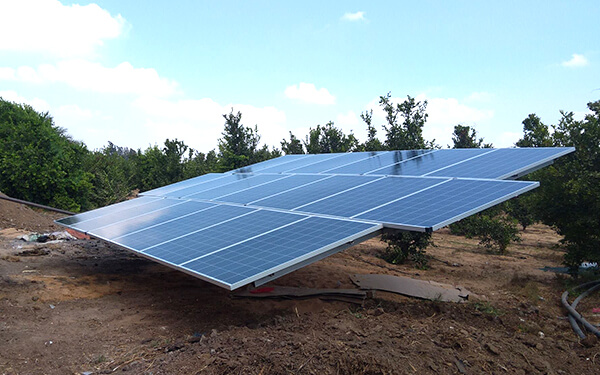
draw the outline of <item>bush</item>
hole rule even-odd
[[[382,236],[382,240],[388,244],[386,249],[382,256],[383,259],[392,264],[400,264],[408,261],[412,261],[418,269],[428,269],[429,256],[424,251],[429,245],[433,245],[432,234],[428,233],[404,231],[385,232]]]
[[[464,219],[456,223],[450,225],[451,232],[456,235],[462,235],[468,238],[472,238],[476,237],[480,239],[480,244],[490,250],[503,254],[511,242],[517,242],[521,241],[517,227],[517,221],[501,212],[497,207]]]

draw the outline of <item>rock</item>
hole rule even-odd
[[[373,315],[375,316],[379,316],[384,314],[385,312],[383,308],[379,307],[378,308],[374,310]]]
[[[39,297],[37,296],[33,296],[32,299],[32,301],[38,301],[39,299]]]
[[[496,346],[492,344],[488,343],[487,342],[484,346],[487,350],[493,354],[498,355],[500,354],[500,352]]]

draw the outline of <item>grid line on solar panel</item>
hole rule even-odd
[[[404,175],[421,176],[427,173],[441,168],[465,159],[484,153],[490,152],[490,149],[484,149],[467,148],[463,149],[453,149],[435,150],[434,152],[423,154],[413,158],[392,165],[367,172],[366,175]]]
[[[366,185],[368,185],[376,182],[380,180],[385,178],[385,176],[382,176],[382,177],[362,183],[344,190],[336,192],[327,196],[309,202],[293,208],[292,211],[298,210],[312,204],[317,203],[323,200],[334,197],[352,190],[360,188]]]
[[[140,195],[156,195],[163,196],[168,193],[174,191],[189,187],[203,184],[203,183],[221,178],[227,175],[222,173],[209,173],[189,179],[172,184],[164,186],[141,193]]]
[[[401,150],[397,151],[391,151],[348,165],[322,172],[324,173],[347,174],[358,174],[362,175],[374,170],[376,170],[405,161],[407,161],[423,157],[423,156],[438,151],[436,150]]]
[[[451,179],[443,187],[436,186],[404,199],[393,202],[356,216],[355,218],[373,220],[383,222],[389,225],[410,225],[436,229],[453,221],[450,220],[461,218],[482,210],[518,194],[536,187],[537,183],[518,181],[482,180],[471,179]]]
[[[406,196],[431,186],[440,182],[441,178],[429,178],[398,176],[387,176],[367,184],[362,185],[314,202],[304,206],[300,211],[308,213],[337,216],[342,217],[351,217],[365,211],[370,208],[380,206],[402,197]]]
[[[565,154],[572,152],[574,148],[512,148],[510,149],[497,149],[496,153],[482,155],[481,157],[464,164],[449,167],[443,170],[432,172],[432,176],[450,175],[454,177],[471,177],[486,178],[505,179],[551,161]]]
[[[236,242],[202,255],[196,257],[179,264],[179,266],[184,266],[187,264],[198,261],[204,258],[214,254],[218,252],[223,251],[232,247],[237,246],[254,239],[262,236],[267,235],[272,232],[282,229],[297,223],[301,222],[310,218],[310,216],[302,216],[295,221],[286,223],[278,227],[270,229],[266,231],[257,234],[253,236],[240,241]]]
[[[287,173],[287,171],[294,169],[298,167],[312,165],[321,162],[325,160],[337,158],[345,154],[333,153],[326,154],[310,154],[305,158],[299,159],[283,165],[277,165],[272,167],[266,168],[260,171],[262,173]]]
[[[368,209],[352,216],[349,218],[356,218],[364,215],[369,212],[391,204],[395,203],[404,199],[406,199],[423,192],[436,187],[447,183],[451,181],[451,179],[445,179],[434,184],[421,189],[411,193],[395,199],[389,202],[381,204],[377,206]]]
[[[380,157],[386,154],[390,154],[394,152],[392,151],[378,151],[380,152],[376,152],[372,155],[364,159],[360,160],[352,161],[342,165],[338,165],[320,172],[324,174],[333,173],[332,171],[337,170],[339,170],[347,167],[350,166],[361,163],[369,162],[371,159],[379,156]],[[335,173],[337,174],[345,174],[343,173]],[[355,174],[359,174],[357,173],[352,173]]]
[[[244,191],[252,188],[261,186],[276,181],[290,178],[292,175],[270,174],[258,174],[251,178],[246,179],[200,192],[182,197],[185,199],[207,199],[209,200],[216,199],[229,194]]]
[[[354,162],[367,159],[381,152],[351,152],[342,154],[338,157],[325,160],[305,166],[301,166],[287,171],[284,173],[321,173],[327,170]]]
[[[236,169],[231,172],[235,173],[255,173],[259,172],[264,169],[269,168],[276,165],[281,165],[307,157],[309,155],[303,154],[292,154],[288,155],[285,155],[277,158],[271,159],[258,163]]]
[[[164,199],[160,197],[140,197],[137,198],[121,202],[90,211],[71,216],[57,220],[58,223],[66,225],[71,225],[114,213],[129,209],[133,207],[141,206],[152,202]]]
[[[277,180],[261,186],[248,189],[244,191],[231,193],[214,199],[214,200],[224,202],[244,204],[250,204],[255,201],[280,194],[285,192],[294,190],[313,183],[333,177],[329,175],[290,175],[290,177],[284,180]],[[288,187],[292,185],[294,187]]]
[[[99,228],[93,229],[94,235],[109,239],[117,239],[122,236],[136,233],[142,230],[151,228],[207,209],[211,207],[216,207],[216,205],[211,203],[191,201],[181,201],[182,204],[167,207],[163,209],[149,213],[145,213],[134,218],[119,222]]]
[[[316,200],[347,189],[371,180],[382,178],[378,176],[333,176],[333,177],[315,182],[293,190],[284,192],[280,194],[268,197],[252,202],[252,205],[256,205],[273,208],[290,210],[294,208]]]
[[[178,205],[183,203],[183,201],[174,200],[161,198],[160,200],[147,203],[143,205],[141,210],[139,205],[131,208],[119,211],[117,217],[113,215],[105,215],[94,218],[77,223],[74,225],[81,231],[86,232],[107,226],[112,224],[116,221],[122,221],[134,218],[138,216],[142,215],[146,212],[155,212],[165,208]]]
[[[469,162],[484,156],[493,154],[499,150],[497,149],[491,149],[490,151],[482,154],[476,155],[472,157],[465,159],[449,165],[430,172],[423,174],[423,176],[427,176],[440,171],[465,163],[469,164]],[[450,176],[453,177],[458,177],[456,176]],[[493,159],[494,155],[492,155]]]
[[[173,263],[180,265],[190,260],[242,241],[278,227],[303,219],[307,215],[301,215],[290,213],[265,210],[255,210],[254,212],[228,220],[178,238],[163,244],[148,249],[144,249],[144,253],[159,257]]]
[[[163,194],[168,197],[177,198],[182,198],[186,196],[198,193],[203,191],[210,190],[217,187],[223,186],[243,180],[251,179],[256,176],[252,174],[242,174],[238,173],[236,174],[228,174],[219,179],[208,181],[202,184],[198,185],[191,186]]]
[[[177,218],[174,220],[143,229],[133,234],[129,234],[122,236],[114,240],[137,251],[141,251],[155,245],[172,240],[176,238],[235,217],[255,211],[256,209],[237,206],[221,205],[214,205],[214,206],[194,213]]]
[[[310,217],[303,220],[258,236],[254,238],[218,251],[199,260],[189,262],[184,266],[191,271],[209,275],[231,286],[231,290],[270,274],[286,268],[297,262],[311,258],[323,252],[341,245],[361,236],[380,229],[381,225],[314,217]]]

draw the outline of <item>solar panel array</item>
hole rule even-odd
[[[525,148],[521,149],[468,149],[422,150],[303,155],[287,155],[222,174],[212,173],[142,193],[139,198],[58,220],[61,224],[119,245],[146,257],[232,290],[252,282],[259,283],[290,271],[378,233],[384,227],[416,231],[432,231],[537,187],[537,182],[509,180],[551,163],[554,159],[571,152],[574,148]]]

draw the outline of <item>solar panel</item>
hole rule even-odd
[[[551,163],[554,159],[571,152],[573,148],[519,149],[410,150],[338,154],[288,155],[225,173],[208,174],[142,193],[139,198],[58,220],[61,224],[119,245],[136,253],[231,290],[253,282],[258,285],[378,234],[383,227],[430,232],[537,187],[537,182],[509,180]]]

